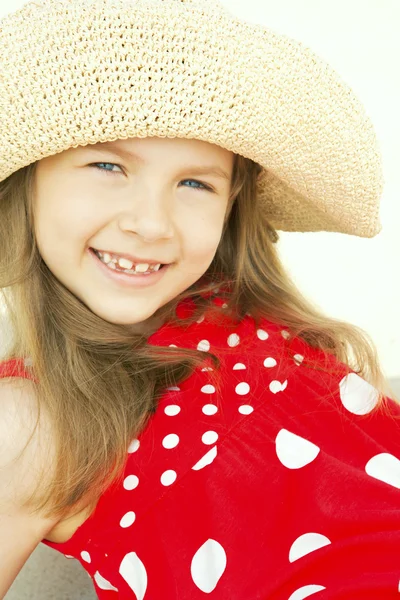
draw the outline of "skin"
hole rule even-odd
[[[198,140],[154,138],[131,138],[104,144],[80,146],[43,159],[38,162],[33,197],[34,231],[41,256],[54,275],[95,314],[111,323],[127,325],[133,332],[149,334],[162,325],[156,315],[157,310],[200,279],[210,266],[220,242],[229,196],[234,160],[234,154],[216,145]],[[173,263],[158,283],[144,288],[124,287],[106,277],[87,250],[91,247],[155,259],[163,263]],[[213,165],[220,167],[228,174],[229,180],[210,174],[197,174],[195,168]],[[144,162],[116,155],[113,151],[116,145],[141,157]],[[203,188],[200,183],[211,187],[213,192]],[[102,170],[89,165],[96,162]]]

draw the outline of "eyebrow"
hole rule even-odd
[[[84,147],[85,149],[100,152],[106,150],[117,155],[126,160],[130,160],[139,164],[146,164],[146,161],[131,151],[124,149],[116,144],[105,142],[100,144],[94,145],[89,144]],[[218,166],[214,165],[209,166],[199,167],[192,167],[185,169],[195,173],[204,175],[209,174],[230,181],[231,177],[228,173]]]

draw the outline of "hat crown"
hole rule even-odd
[[[99,7],[104,4],[113,5],[155,5],[182,4],[189,5],[192,7],[200,7],[202,6],[208,10],[213,9],[220,9],[223,13],[227,10],[219,0],[31,0],[25,4],[21,10],[32,7],[39,8],[44,8],[54,6],[65,6],[77,4],[82,5],[88,5],[95,4]]]
[[[37,16],[38,11],[43,11],[48,14],[54,13],[64,15],[70,7],[74,11],[85,11],[86,6],[95,8],[99,11],[106,10],[106,11],[130,8],[133,10],[148,7],[153,10],[157,8],[158,11],[170,11],[171,8],[192,14],[201,11],[207,13],[207,20],[212,19],[218,15],[233,18],[227,7],[226,7],[218,0],[30,0],[17,10],[9,11],[6,17],[0,19],[0,23],[4,20],[8,19],[14,15],[20,15],[22,18],[27,19]]]

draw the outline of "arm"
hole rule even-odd
[[[23,454],[19,456],[29,437],[36,420],[33,382],[19,379],[0,380],[0,600],[2,600],[28,558],[39,543],[56,524],[60,518],[47,518],[23,506],[25,498],[35,490],[40,481],[41,468],[49,459],[48,447],[42,443],[42,428],[38,427]]]

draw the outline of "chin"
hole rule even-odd
[[[117,314],[106,310],[98,309],[94,307],[90,307],[91,311],[103,320],[113,324],[118,325],[129,327],[138,327],[144,324],[152,315],[146,314],[135,319],[132,314],[132,310],[124,314]]]

